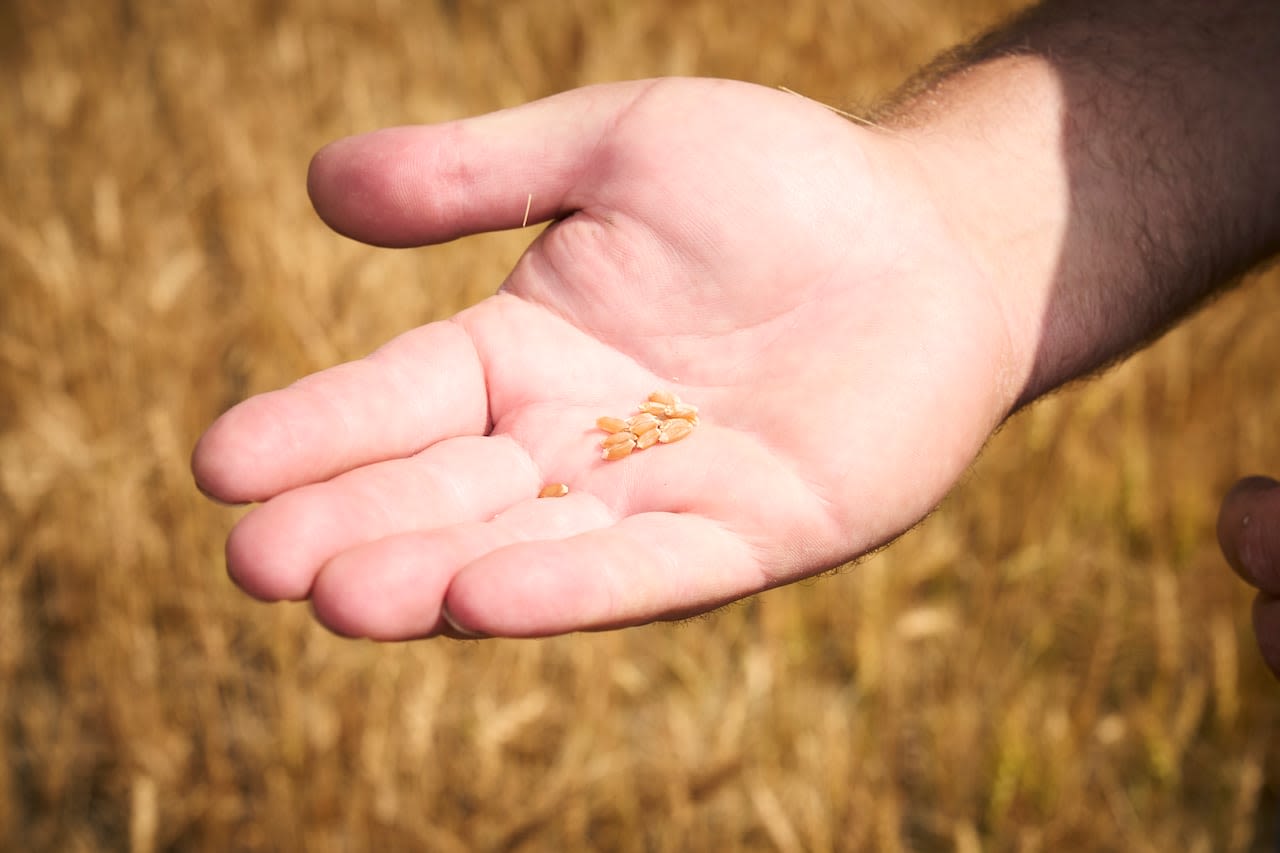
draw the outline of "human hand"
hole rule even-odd
[[[1258,590],[1253,607],[1254,630],[1264,659],[1273,672],[1280,678],[1280,483],[1266,477],[1255,476],[1242,479],[1225,495],[1220,511],[1217,528],[1219,541],[1226,559],[1240,577]]]
[[[497,294],[450,319],[411,330],[368,357],[243,402],[213,424],[195,449],[192,468],[203,491],[227,502],[265,501],[234,528],[226,545],[229,573],[259,599],[311,599],[317,618],[338,633],[388,640],[448,634],[534,636],[684,617],[836,566],[886,542],[919,521],[945,494],[1010,408],[1008,329],[983,276],[940,212],[908,149],[889,134],[859,128],[801,97],[729,81],[667,80],[586,88],[496,114],[437,126],[397,128],[339,141],[316,155],[308,182],[319,215],[344,235],[386,246],[422,245],[519,225],[530,193],[532,221],[555,220],[527,250]],[[701,424],[690,438],[614,461],[600,460],[596,417],[627,414],[654,389],[670,389],[701,409]],[[569,484],[566,498],[536,499],[549,481]]]

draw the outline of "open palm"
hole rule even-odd
[[[242,403],[213,424],[196,449],[194,468],[202,489],[227,501],[265,501],[234,529],[228,543],[229,571],[245,590],[264,599],[312,599],[318,618],[339,632],[388,640],[455,632],[531,636],[684,616],[833,567],[889,540],[919,520],[947,491],[1012,403],[999,382],[1007,351],[1006,332],[979,273],[939,216],[905,146],[890,135],[864,130],[797,96],[727,81],[667,80],[589,88],[484,117],[439,126],[392,129],[335,143],[316,157],[309,184],[318,210],[337,230],[380,245],[419,245],[519,224],[530,193],[533,220],[555,220],[528,250],[497,294],[451,319],[409,331],[370,356]],[[655,389],[671,390],[701,409],[701,423],[690,438],[613,461],[601,460],[596,417],[628,414]],[[569,484],[566,498],[536,498],[546,483]]]

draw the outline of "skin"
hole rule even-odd
[[[1008,357],[1006,336],[988,290],[920,189],[905,193],[899,177],[913,168],[894,148],[815,104],[785,93],[724,81],[657,81],[580,90],[490,117],[437,127],[394,129],[337,143],[316,156],[309,181],[318,212],[342,233],[391,246],[438,242],[472,231],[518,226],[526,192],[538,219],[558,219],[531,246],[496,295],[451,319],[411,331],[370,356],[244,403],[219,419],[195,450],[200,487],[225,501],[266,501],[234,529],[227,548],[231,576],[249,593],[268,600],[310,598],[319,619],[338,632],[390,640],[444,631],[443,607],[466,633],[531,636],[686,616],[841,563],[899,534],[939,501],[1013,403],[996,381]],[[701,408],[701,426],[686,440],[612,462],[600,460],[595,418],[628,414],[656,388],[668,388]],[[529,138],[554,155],[551,169],[516,154]],[[569,483],[571,495],[551,501],[534,498],[547,482]],[[897,232],[910,219],[914,238],[904,246]],[[904,338],[920,342],[903,355],[896,344]]]
[[[531,221],[551,221],[494,296],[448,320],[411,330],[368,357],[241,403],[209,427],[192,458],[198,486],[223,502],[262,502],[233,529],[226,548],[230,574],[251,596],[310,601],[319,620],[338,633],[386,640],[445,635],[537,636],[683,617],[831,568],[887,542],[920,520],[954,484],[994,429],[1017,407],[1138,347],[1213,291],[1278,248],[1275,121],[1242,121],[1242,111],[1276,108],[1279,13],[1258,4],[1173,4],[1150,26],[1140,4],[1052,3],[998,31],[912,89],[870,130],[793,95],[727,80],[659,80],[585,88],[503,112],[442,125],[390,129],[333,143],[314,158],[308,184],[317,212],[340,233],[383,246],[417,246],[519,225],[532,193]],[[609,463],[599,459],[596,416],[626,414],[659,387],[700,406],[703,422],[690,438]],[[1172,76],[1145,83],[1133,56],[1165,56]],[[536,499],[547,482],[570,484],[566,498]],[[1228,56],[1220,49],[1225,30],[1238,38]]]

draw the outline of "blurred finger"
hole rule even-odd
[[[1273,673],[1280,679],[1280,598],[1261,593],[1255,599],[1253,607],[1253,623],[1260,650],[1265,661]]]
[[[613,628],[700,613],[762,589],[767,583],[750,548],[738,537],[708,518],[688,514],[648,513],[631,516],[610,527],[546,542],[521,542],[490,551],[465,567],[451,583],[447,595],[448,620],[460,629],[484,635],[526,637],[554,635],[584,629]]]
[[[260,501],[296,486],[320,481],[357,466],[410,455],[446,437],[484,433],[489,416],[484,371],[468,333],[457,323],[442,322],[426,325],[398,337],[368,357],[314,374],[287,388],[252,397],[223,414],[201,438],[193,453],[192,466],[198,486],[211,497],[230,502]]]
[[[1249,477],[1238,482],[1224,498],[1218,518],[1217,531],[1220,544],[1227,561],[1244,580],[1271,595],[1280,595],[1280,483],[1266,477]]]
[[[576,535],[611,523],[610,511],[590,494],[571,494],[565,497],[527,500],[513,506],[490,521],[459,524],[440,529],[398,535],[357,547],[335,557],[321,571],[312,590],[312,605],[318,619],[339,634],[389,641],[410,639],[451,632],[442,618],[441,606],[447,589],[460,569],[493,550],[514,543]]]
[[[319,216],[338,232],[372,244],[399,247],[443,242],[471,233],[521,227],[529,204],[528,222],[541,222],[572,211],[585,202],[573,192],[595,163],[601,140],[618,116],[652,81],[583,88],[487,115],[435,125],[391,128],[336,141],[315,154],[308,174],[308,188]]]
[[[491,518],[502,510],[536,494],[541,485],[538,469],[526,452],[508,437],[463,436],[440,442],[408,459],[387,461],[355,469],[332,480],[289,491],[265,503],[240,521],[229,536],[227,548],[228,571],[245,592],[264,600],[305,599],[320,567],[334,556],[368,542],[413,530],[424,530]]]

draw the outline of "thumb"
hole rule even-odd
[[[1271,596],[1280,596],[1280,483],[1267,477],[1254,476],[1238,481],[1224,498],[1218,518],[1217,533],[1224,556],[1233,568],[1244,580]]]
[[[638,82],[586,87],[490,114],[440,124],[390,128],[339,140],[318,151],[310,165],[307,184],[317,214],[336,231],[358,240],[383,246],[402,247],[445,242],[467,234],[520,227],[526,219],[530,224],[565,215],[589,203],[583,191],[591,168],[602,156],[602,143],[619,114],[653,83]]]

